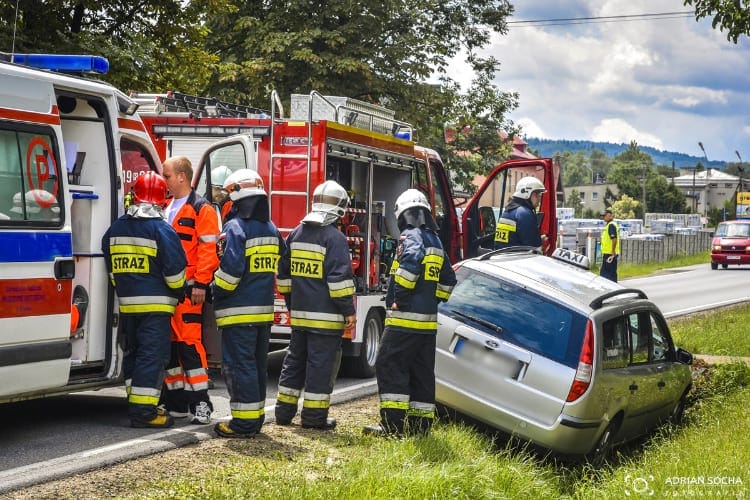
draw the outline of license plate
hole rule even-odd
[[[739,260],[742,258],[739,256],[727,256],[726,259],[729,260]]]

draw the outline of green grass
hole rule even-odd
[[[141,481],[133,497],[176,498],[423,499],[427,498],[490,499],[620,499],[628,497],[747,497],[750,493],[750,413],[746,410],[750,394],[750,366],[737,362],[697,368],[684,424],[678,427],[663,427],[650,437],[617,449],[616,459],[609,467],[596,471],[586,465],[561,463],[517,445],[511,445],[459,423],[438,422],[429,437],[391,440],[361,436],[359,422],[342,425],[334,434],[292,433],[284,440],[270,433],[251,441],[229,441],[192,475],[174,475],[165,481]],[[708,355],[715,338],[725,336],[729,323],[733,333],[749,320],[750,307],[725,310],[671,322],[672,329],[683,344],[691,344]],[[738,352],[750,352],[750,338],[735,336],[725,344]]]
[[[642,264],[622,263],[618,264],[618,280],[647,275],[659,272],[666,269],[700,264],[704,264],[708,265],[710,261],[710,252],[706,251],[698,254],[676,256],[664,262],[654,262]],[[595,273],[599,273],[599,265],[594,265],[591,270]]]
[[[719,312],[698,313],[686,318],[678,318],[670,321],[670,328],[675,344],[693,353],[729,356],[750,356],[750,341],[748,341],[748,334],[750,322],[750,304],[742,304],[729,308],[723,309]]]

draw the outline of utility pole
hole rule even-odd
[[[735,153],[738,158],[740,162],[740,165],[738,166],[739,178],[739,190],[740,192],[744,191],[743,186],[743,175],[744,169],[742,159],[738,150],[735,150]]]
[[[698,144],[703,153],[704,157],[706,161],[705,176],[705,182],[704,187],[705,185],[704,208],[704,217],[708,216],[707,215],[708,200],[709,188],[709,176],[710,172],[709,161],[702,142],[699,141]]]

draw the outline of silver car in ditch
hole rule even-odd
[[[691,384],[692,354],[674,346],[667,323],[656,305],[639,290],[629,289],[589,272],[587,258],[558,248],[553,257],[543,256],[528,248],[510,248],[459,263],[456,267],[458,282],[449,301],[440,305],[436,360],[436,402],[469,417],[564,455],[582,455],[598,466],[606,460],[612,445],[645,434],[666,420],[680,419]]]

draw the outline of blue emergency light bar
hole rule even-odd
[[[32,67],[62,72],[74,72],[76,73],[87,72],[106,74],[109,68],[109,63],[107,59],[101,56],[79,55],[36,54],[35,54],[13,54],[11,60],[15,63]]]

